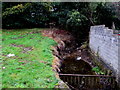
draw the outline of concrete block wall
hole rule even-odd
[[[96,26],[91,26],[90,30],[89,41],[89,46],[91,50],[103,60],[103,62],[104,62],[110,67],[113,69],[116,75],[116,76],[120,76],[119,69],[120,71],[120,61],[119,56],[120,52],[119,54],[120,43],[119,36],[114,34],[113,32],[115,32],[111,29],[107,29],[109,28],[105,27],[105,25],[100,25]]]

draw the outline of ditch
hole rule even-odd
[[[114,77],[113,76],[112,78],[113,74],[112,70],[111,70],[101,63],[96,61],[92,55],[91,56],[90,51],[88,47],[87,42],[80,46],[79,45],[76,41],[76,40],[70,33],[63,30],[59,30],[55,29],[55,30],[44,31],[42,32],[44,36],[47,36],[55,40],[58,44],[57,46],[52,47],[53,54],[55,58],[54,58],[52,66],[54,71],[55,71],[56,75],[56,77],[60,79],[65,83],[67,84],[69,88],[74,90],[78,89],[82,89],[85,90],[88,88],[95,89],[99,89],[104,88],[105,90],[114,89],[116,86],[116,82]],[[105,77],[100,78],[102,77],[99,75],[104,75]],[[105,85],[104,81],[105,82],[106,80],[106,85]],[[103,85],[103,86],[100,85],[104,84]],[[92,83],[93,85],[90,84]],[[106,77],[107,75],[107,79]],[[58,88],[60,88],[59,86]],[[91,76],[92,75],[94,76]],[[85,83],[86,82],[88,83]]]

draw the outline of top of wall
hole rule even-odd
[[[114,30],[110,29],[107,27],[104,26],[106,25],[99,25],[95,26],[91,26],[90,30],[91,32],[89,33],[94,33],[94,34],[106,36],[111,37],[115,37],[116,38],[120,37],[118,34],[120,33],[120,30]]]
[[[114,46],[120,47],[120,42],[119,44],[120,40],[119,37],[120,39],[120,30],[114,30],[110,29],[107,27],[104,26],[106,25],[98,25],[96,26],[91,26],[90,31],[90,37],[94,37],[93,36],[97,37],[103,41],[106,42],[111,45],[116,45]]]

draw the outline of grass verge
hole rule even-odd
[[[56,45],[56,42],[53,40],[47,37],[42,36],[41,33],[30,33],[34,31],[39,31],[43,29],[38,29],[34,28],[36,29],[30,29],[12,30],[3,30],[2,35],[2,57],[3,61],[2,70],[2,88],[54,88],[54,87],[57,82],[56,78],[54,77],[54,73],[51,66],[53,58],[50,48],[51,45]],[[11,54],[13,54],[13,56],[8,56]]]

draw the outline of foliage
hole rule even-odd
[[[101,23],[106,25],[107,27],[112,28],[112,23],[114,20],[114,15],[111,11],[111,10],[106,7],[106,4],[99,4],[97,8],[96,7],[97,14],[98,12],[97,18],[98,16],[97,23],[97,24],[101,24]],[[101,13],[102,13],[102,14],[101,15]]]
[[[26,28],[39,27],[43,27],[48,26],[44,23],[46,22],[50,19],[48,19],[49,11],[49,3],[20,3],[22,4],[18,4],[14,6],[14,5],[9,8],[3,9],[2,17],[3,21],[3,28]],[[3,2],[3,7],[4,7],[8,4],[4,3]]]
[[[17,30],[10,30],[8,31],[4,30],[3,33],[3,43],[2,56],[3,62],[2,69],[3,67],[2,73],[3,71],[2,78],[2,88],[53,88],[57,82],[56,77],[55,79],[54,73],[51,66],[53,58],[52,53],[49,46],[57,44],[52,40],[46,37],[44,37],[40,34],[42,33],[32,33],[34,30],[34,32],[37,31],[37,32],[41,30],[42,29],[19,29]],[[16,55],[12,57],[7,57],[8,53],[9,55],[11,53]]]
[[[50,27],[50,23],[54,23],[54,26],[58,28],[68,30],[73,33],[74,36],[80,40],[77,41],[83,42],[88,39],[89,29],[90,31],[90,26],[95,25],[105,24],[107,27],[112,28],[112,24],[114,21],[116,28],[116,29],[120,29],[120,24],[119,26],[120,21],[118,17],[119,16],[118,13],[116,14],[114,9],[107,4],[109,3],[103,2],[63,2],[38,2],[40,3],[32,2],[10,3],[4,2],[3,5],[3,21],[3,28],[41,28]]]
[[[114,20],[113,20],[115,24],[115,28],[118,30],[120,30],[120,24],[119,26],[120,20],[120,2],[114,2],[110,3],[107,3],[107,8],[112,11],[113,15],[114,14],[113,18],[114,16]]]
[[[5,12],[3,12],[3,17],[4,19],[7,15],[14,14],[18,14],[24,11],[24,10],[26,6],[21,5],[23,4],[19,4],[16,6],[11,7],[13,8],[7,8]],[[28,4],[29,3],[25,4],[28,5]]]
[[[106,73],[102,72],[98,66],[95,67],[94,68],[93,66],[92,71],[94,71],[98,74],[104,74]]]
[[[5,8],[4,10],[4,6],[5,7],[3,3],[3,10],[2,17],[3,23],[2,21],[3,25],[3,29],[4,27],[9,28],[17,28],[18,27],[19,28],[24,26],[24,24],[22,24],[23,20],[23,18],[21,18],[21,17],[23,13],[26,9],[27,8],[29,8],[30,4],[28,3],[24,4],[26,5],[20,4],[18,4],[9,8]]]
[[[34,3],[36,2],[31,3],[27,2],[28,3],[23,2],[19,3],[9,3],[5,2],[4,4],[3,2],[3,11],[2,15],[3,19],[3,28],[18,28],[42,27],[48,27],[50,22],[56,22],[56,26],[58,26],[61,28],[65,28],[71,26],[75,27],[73,28],[78,28],[78,26],[89,27],[90,25],[101,24],[106,24],[106,26],[111,27],[113,21],[115,21],[116,25],[118,25],[116,21],[117,17],[114,17],[117,15],[113,12],[116,11],[107,4],[108,3],[100,2],[93,3],[83,2],[85,3],[79,2],[80,3],[72,2],[73,3],[67,2],[44,2]],[[87,23],[86,21],[87,19]]]
[[[68,16],[68,18],[66,24],[69,29],[71,28],[73,29],[74,31],[75,29],[77,27],[82,26],[87,19],[84,15],[80,14],[80,12],[73,10],[74,11],[69,11]],[[75,28],[74,28],[71,27],[75,27]]]

